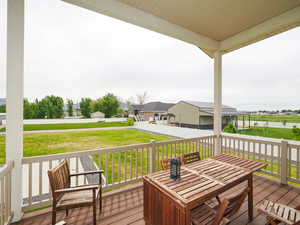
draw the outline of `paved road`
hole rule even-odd
[[[208,136],[213,134],[213,130],[202,130],[198,129],[186,128],[171,126],[159,124],[150,124],[147,122],[137,122],[139,123],[135,123],[135,128],[137,129],[155,133],[165,135],[181,138],[192,138],[197,137]]]
[[[146,122],[140,122],[135,125],[135,128],[142,130],[159,134],[171,136],[181,138],[187,138],[202,137],[206,136],[213,135],[213,130],[205,130],[186,128],[177,127],[164,125],[154,124],[150,124]],[[257,140],[274,142],[280,144],[282,140],[280,139],[268,138],[256,136],[252,136],[236,134],[223,133],[223,135],[246,138],[251,140],[251,139],[257,142]],[[267,147],[262,146],[261,153],[264,154],[265,150],[267,155],[271,155],[272,149],[271,145],[267,145]],[[254,144],[256,145],[250,144],[250,152],[253,152],[254,148],[256,153],[259,153],[259,143]],[[297,153],[296,149],[292,149],[292,160],[297,161]],[[291,144],[300,145],[300,141],[287,140]],[[274,155],[275,157],[279,154],[276,149],[274,149]],[[229,147],[235,148],[238,146],[234,146],[234,143],[231,143]],[[239,149],[243,150],[242,143],[241,141]],[[248,145],[245,145],[245,151],[248,151]]]

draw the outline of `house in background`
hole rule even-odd
[[[105,114],[102,112],[99,111],[91,113],[91,118],[105,118]]]
[[[165,103],[157,101],[158,102],[150,102],[143,105],[138,104],[136,105],[131,105],[130,113],[133,115],[138,119],[136,120],[143,120],[147,121],[152,120],[162,120],[167,119],[168,113],[168,109],[174,105],[173,103]]]
[[[188,101],[181,101],[168,109],[168,123],[171,124],[182,127],[196,128],[201,129],[213,129],[213,125],[214,107],[213,103],[208,102]],[[222,129],[230,122],[236,122],[238,114],[237,109],[232,107],[223,105],[222,108]]]

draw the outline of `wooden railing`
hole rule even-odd
[[[9,162],[0,168],[0,225],[4,225],[9,224],[12,218],[13,214],[11,208],[11,178],[13,166],[13,162]]]
[[[267,168],[263,169],[262,173],[276,178],[280,180],[282,184],[287,184],[289,182],[300,184],[300,145],[296,144],[292,144],[284,140],[258,140],[258,139],[239,136],[226,135],[222,135],[222,148],[221,152],[224,153],[234,154],[235,155],[244,158],[257,160],[266,162],[268,164]]]
[[[160,164],[160,159],[171,158],[184,154],[199,151],[202,159],[210,157],[214,154],[214,148],[215,136],[197,138],[173,140],[160,142],[151,141],[150,143],[100,149],[52,155],[33,157],[29,157],[23,158],[23,182],[24,186],[23,191],[23,211],[38,208],[44,206],[49,205],[51,200],[47,174],[47,170],[53,168],[62,159],[66,158],[69,162],[71,172],[79,172],[85,170],[104,169],[104,184],[103,189],[108,190],[118,188],[142,181],[142,176],[161,169]],[[81,179],[77,178],[72,180],[72,184],[79,184],[93,183],[94,178],[91,176],[86,179]]]

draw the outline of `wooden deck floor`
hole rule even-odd
[[[110,196],[105,197],[103,200],[104,211],[98,218],[98,225],[144,225],[143,216],[143,191],[141,187],[133,189]],[[300,190],[286,186],[282,186],[268,179],[256,176],[254,176],[254,201],[255,205],[259,203],[264,199],[268,199],[274,201],[289,205],[293,207],[300,204]],[[58,221],[63,219],[70,225],[87,225],[92,224],[92,212],[90,208],[83,208],[79,209],[75,209],[70,212],[68,218],[66,218],[64,212],[58,213]],[[254,215],[254,221],[248,222],[247,205],[246,201],[237,215],[233,217],[231,225],[265,225],[265,218],[262,216],[255,210]],[[46,225],[51,224],[51,215],[49,213],[43,215],[37,216],[22,220],[18,225]],[[220,196],[223,197],[232,193],[241,188],[241,186],[237,186]],[[246,185],[245,183],[240,185]]]

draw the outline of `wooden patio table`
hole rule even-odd
[[[250,191],[248,195],[248,206],[249,220],[253,220],[253,173],[266,166],[266,164],[261,162],[245,159],[226,154],[221,154],[214,157],[185,165],[181,167],[181,179],[175,181],[170,178],[170,171],[166,170],[157,172],[144,176],[144,218],[146,225],[191,225],[191,210],[203,203],[217,196],[227,190],[247,180]]]

